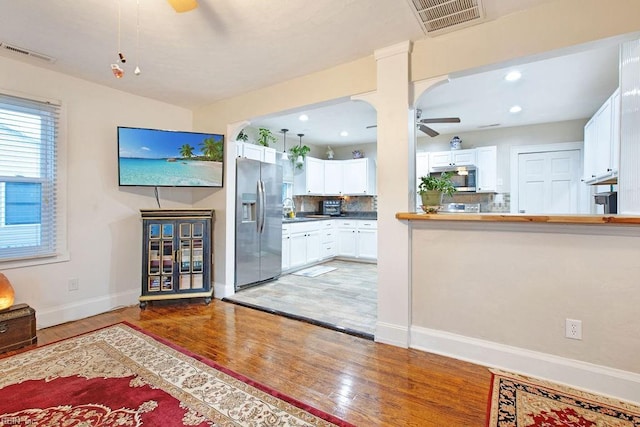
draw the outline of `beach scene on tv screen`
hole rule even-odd
[[[222,186],[223,163],[223,135],[167,131],[133,128],[118,128],[119,152],[119,184],[125,186],[196,186],[217,187]]]

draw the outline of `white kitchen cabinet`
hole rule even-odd
[[[377,221],[373,220],[359,220],[357,226],[357,258],[376,260],[377,258]]]
[[[338,250],[338,255],[342,257],[355,258],[373,260],[377,259],[377,220],[337,220]]]
[[[343,178],[344,162],[331,160],[332,161],[323,161],[324,165],[324,175],[325,179],[324,186],[324,195],[343,195]]]
[[[324,183],[325,179],[324,166],[324,160],[314,158],[306,156],[303,170],[295,169],[294,172],[294,195],[324,195]]]
[[[587,123],[584,129],[584,141],[583,180],[589,184],[604,184],[615,183],[617,180],[619,161],[620,131],[620,94],[618,88],[611,96],[599,109]]]
[[[429,165],[430,169],[453,166],[471,166],[476,164],[476,149],[467,149],[465,150],[455,150],[439,152],[431,152],[429,155]]]
[[[376,195],[376,173],[374,160],[370,158],[343,160],[343,195]]]
[[[337,243],[336,234],[335,221],[331,220],[327,220],[325,221],[319,221],[320,227],[320,259],[326,259],[334,257],[337,255]]]
[[[236,157],[242,157],[247,158],[263,162],[275,164],[276,162],[276,151],[275,149],[258,145],[246,143],[240,141],[236,141]]]
[[[289,268],[295,268],[320,261],[320,225],[318,221],[310,221],[308,222],[296,223],[290,224],[290,259]]]
[[[478,193],[497,192],[497,146],[487,146],[485,147],[480,147],[476,149],[477,166],[476,179],[476,187]]]
[[[337,230],[338,240],[338,255],[343,257],[356,258],[357,256],[357,229],[354,223],[352,227],[346,226],[339,226]]]
[[[276,150],[273,148],[267,147],[263,147],[264,151],[264,160],[263,160],[265,163],[276,164]]]
[[[294,170],[294,195],[376,195],[376,178],[375,161],[370,158],[343,160],[323,160],[306,156],[304,170]]]
[[[291,248],[290,241],[290,228],[288,224],[282,224],[282,247],[281,251],[282,257],[282,270],[285,271],[290,268],[290,252],[291,254],[290,246]]]

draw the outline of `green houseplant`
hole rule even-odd
[[[244,129],[240,131],[240,132],[237,136],[236,141],[238,141],[247,142],[249,137],[248,136],[244,131]]]
[[[432,176],[430,175],[419,177],[418,193],[422,199],[423,210],[428,213],[437,212],[438,208],[442,203],[443,194],[450,196],[456,191],[456,189],[451,179],[453,172],[444,172],[439,176]]]
[[[304,164],[304,160],[306,156],[310,151],[310,147],[303,145],[294,146],[289,149],[290,157],[292,164],[298,169],[302,169]]]
[[[259,128],[258,133],[258,141],[257,139],[258,144],[263,145],[261,146],[269,147],[269,144],[272,143],[276,142],[276,138],[269,129],[263,128]]]

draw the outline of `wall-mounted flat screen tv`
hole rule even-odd
[[[183,187],[222,187],[224,167],[224,135],[217,134],[125,127],[117,127],[119,186]]]

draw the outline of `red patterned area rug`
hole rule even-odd
[[[232,371],[142,331],[131,325],[121,323],[106,328],[38,348],[0,360],[0,426],[248,426],[352,426],[350,424],[250,380]]]
[[[489,405],[488,427],[495,427],[640,427],[640,407],[630,403],[605,397],[546,381],[492,369],[493,379]]]

